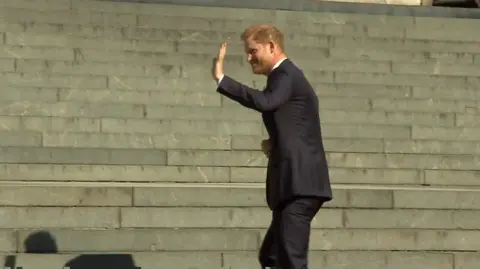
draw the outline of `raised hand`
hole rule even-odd
[[[212,69],[212,75],[215,81],[217,81],[222,78],[223,74],[224,76],[223,66],[223,62],[226,54],[227,46],[227,42],[223,42],[220,46],[218,54],[216,58],[214,59]]]

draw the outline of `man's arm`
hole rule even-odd
[[[247,107],[251,108],[260,112],[264,112],[276,109],[283,104],[290,98],[292,91],[292,85],[291,78],[286,73],[282,72],[277,75],[271,82],[264,91],[253,89],[236,81],[228,76],[224,76],[219,79],[219,83],[217,91],[233,100],[234,100]]]
[[[225,77],[225,75],[222,75],[218,82],[217,82],[219,86],[218,85],[217,92],[218,92],[231,99],[248,108],[261,112],[261,111],[256,108],[256,107],[240,98],[229,93],[230,92],[223,91],[220,89],[220,85]],[[240,84],[239,88],[240,87],[244,87],[247,88],[249,87],[238,82],[230,78],[229,83],[232,84]],[[248,88],[252,91],[257,91],[257,90]]]

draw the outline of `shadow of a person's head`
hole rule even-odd
[[[135,265],[132,255],[128,254],[85,254],[77,257],[69,261],[65,266],[66,267],[72,269],[86,269],[84,268],[93,269],[139,269]]]
[[[25,239],[24,244],[25,253],[57,253],[58,249],[55,238],[50,232],[44,231],[38,231],[31,234]]]
[[[116,254],[112,253],[108,254],[103,254],[99,253],[97,254],[88,254],[80,255],[67,262],[64,267],[67,267],[71,269],[82,269],[86,268],[93,269],[136,269],[136,267],[131,254]],[[25,253],[47,254],[50,253],[58,253],[58,247],[54,235],[47,231],[38,231],[33,233],[32,233],[25,239],[24,244]],[[13,260],[8,262],[9,265],[16,263]]]

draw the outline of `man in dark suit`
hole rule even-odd
[[[260,249],[259,260],[262,268],[275,267],[282,269],[307,269],[310,228],[311,222],[324,202],[332,200],[332,195],[326,158],[322,139],[317,96],[301,70],[285,55],[283,44],[283,35],[274,25],[258,24],[247,28],[242,35],[248,60],[252,68],[253,73],[267,76],[267,85],[263,91],[252,89],[223,74],[223,60],[226,54],[227,42],[221,45],[218,56],[214,62],[212,74],[218,85],[217,91],[244,106],[262,113],[262,118],[270,138],[261,142],[262,149],[269,158],[267,172],[266,193],[268,206],[273,212],[272,221]]]

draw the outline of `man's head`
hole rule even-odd
[[[245,51],[248,57],[248,61],[252,67],[253,73],[258,74],[268,75],[277,61],[284,57],[285,57],[284,48],[284,39],[283,35],[275,26],[268,24],[255,24],[246,29],[241,36],[242,40],[244,41]]]

